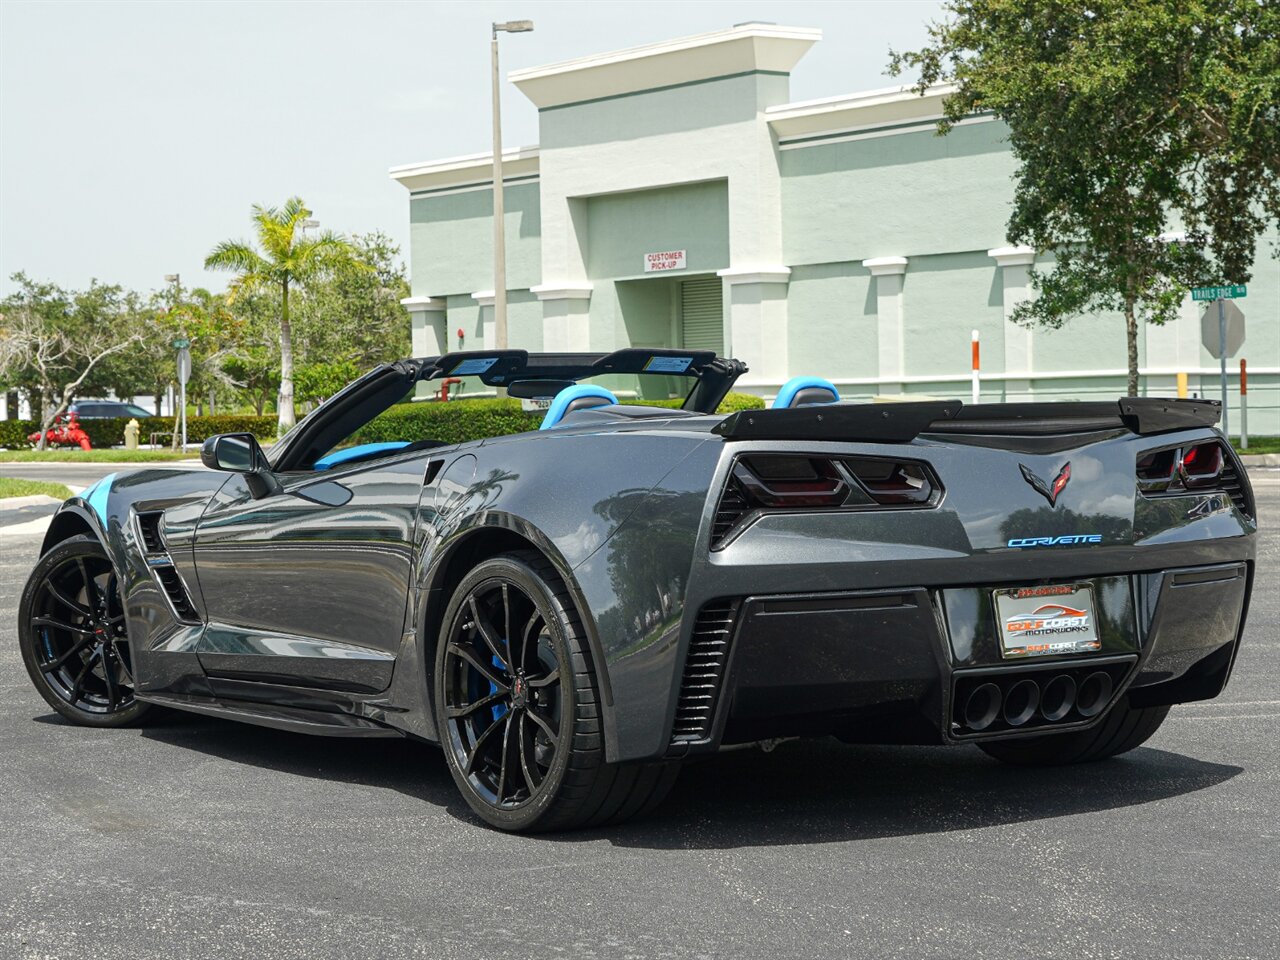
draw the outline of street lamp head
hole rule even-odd
[[[167,274],[164,278],[166,282],[171,283],[178,283],[180,280],[180,274],[175,273],[173,274]]]
[[[319,227],[319,221],[314,219],[305,219],[299,222],[299,227],[304,230],[309,229],[314,229]]]
[[[499,23],[496,22],[492,24],[494,37],[499,32],[515,33],[524,32],[530,32],[534,30],[534,23],[530,20],[515,20]]]

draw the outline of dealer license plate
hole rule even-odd
[[[1101,648],[1096,619],[1092,585],[1087,583],[997,589],[993,591],[1002,657],[1015,658],[1098,652]]]

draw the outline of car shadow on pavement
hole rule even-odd
[[[788,742],[767,754],[755,748],[729,752],[687,763],[669,797],[647,819],[607,828],[529,837],[541,842],[587,842],[605,839],[615,846],[658,849],[714,849],[870,839],[965,830],[1115,810],[1172,798],[1222,784],[1243,772],[1240,766],[1219,764],[1160,749],[1140,748],[1122,757],[1093,764],[1054,768],[1020,768],[999,764],[972,747],[890,747],[845,745],[833,739]],[[313,737],[219,719],[173,713],[141,729],[144,737],[231,761],[304,777],[385,788],[439,807],[463,821],[479,823],[459,795],[437,747],[409,739],[349,739]],[[37,721],[63,722],[53,714]]]
[[[180,748],[196,751],[233,762],[303,777],[389,789],[462,815],[465,808],[437,747],[416,740],[396,738],[340,738],[311,736],[228,720],[172,711],[141,729],[141,736]]]
[[[787,743],[769,755],[753,749],[723,754],[687,766],[666,802],[646,821],[580,835],[583,840],[606,833],[617,846],[664,849],[711,849],[872,839],[973,829],[1119,809],[1171,798],[1217,785],[1243,772],[1242,767],[1208,762],[1164,750],[1140,748],[1120,758],[1072,767],[1021,768],[1002,765],[972,747],[895,747],[849,746],[830,739]]]

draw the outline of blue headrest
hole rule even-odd
[[[328,469],[336,465],[350,460],[368,456],[374,453],[399,449],[409,446],[409,441],[392,441],[388,442],[368,443],[335,451],[315,461],[312,469],[319,470]]]
[[[617,399],[613,393],[603,387],[592,384],[575,384],[559,392],[554,398],[540,426],[541,431],[550,429],[558,425],[576,401],[595,399],[603,401],[602,403],[577,404],[577,408],[588,406],[601,406],[617,404]]]
[[[827,380],[815,377],[794,377],[784,384],[772,403],[771,408],[785,408],[814,403],[827,403],[839,401],[840,397],[834,385]],[[830,398],[822,398],[809,391],[817,391],[828,394]]]

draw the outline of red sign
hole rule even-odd
[[[645,253],[644,264],[644,273],[673,270],[682,270],[686,268],[686,250],[681,250],[669,251]]]

